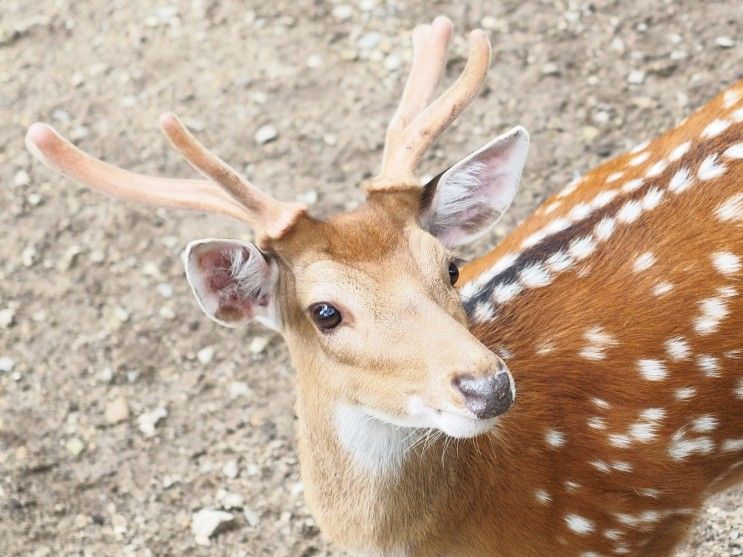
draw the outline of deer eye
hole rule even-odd
[[[340,311],[333,306],[327,303],[322,302],[312,305],[310,308],[310,312],[315,325],[322,331],[328,331],[338,326],[342,319]]]
[[[457,281],[459,277],[459,269],[456,263],[452,262],[451,262],[448,269],[450,281],[451,285],[454,285]]]

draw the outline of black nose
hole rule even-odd
[[[497,374],[482,378],[476,378],[469,374],[462,374],[455,377],[451,383],[461,392],[464,397],[465,403],[468,409],[481,419],[488,419],[500,415],[510,408],[514,400],[509,372],[502,371]]]

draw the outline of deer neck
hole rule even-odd
[[[297,403],[299,456],[306,500],[324,533],[342,547],[367,554],[402,555],[421,555],[434,554],[444,548],[435,540],[452,539],[452,525],[462,524],[467,510],[472,508],[471,496],[462,480],[472,465],[471,444],[463,441],[457,448],[451,439],[433,438],[432,434],[399,427],[386,423],[358,408],[333,402],[317,394],[320,390],[300,385]],[[300,393],[313,393],[306,397]]]

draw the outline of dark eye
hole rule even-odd
[[[336,327],[340,324],[342,317],[338,309],[331,305],[326,303],[317,303],[310,307],[310,311],[313,320],[318,328],[322,331],[327,331]]]
[[[450,281],[450,282],[453,286],[457,281],[459,277],[459,269],[455,262],[451,262],[448,269]]]

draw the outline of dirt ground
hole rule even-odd
[[[520,195],[508,217],[465,255],[481,253],[575,174],[668,127],[743,74],[743,29],[739,1],[580,1],[416,2],[372,0],[176,1],[0,0],[0,377],[0,555],[214,555],[279,556],[341,555],[324,542],[303,504],[293,429],[293,376],[282,339],[257,325],[244,330],[224,330],[200,314],[184,278],[179,254],[189,240],[201,237],[251,237],[242,225],[209,215],[163,212],[110,200],[74,185],[32,161],[22,144],[26,125],[46,119],[90,152],[135,171],[178,176],[194,176],[157,130],[158,114],[176,110],[206,144],[279,198],[312,202],[318,215],[348,207],[362,199],[358,183],[377,169],[385,125],[395,105],[410,58],[409,29],[441,12],[452,18],[458,31],[446,77],[451,80],[464,64],[464,31],[479,25],[487,29],[494,42],[494,65],[487,89],[425,160],[425,171],[433,174],[517,122],[531,131],[532,148]],[[742,555],[743,489],[714,498],[679,556]],[[208,548],[197,545],[191,529],[192,513],[206,507],[231,511],[235,522],[213,538]]]

